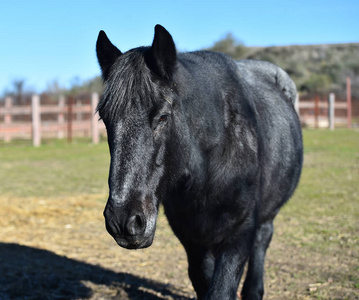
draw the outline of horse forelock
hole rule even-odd
[[[120,57],[115,63],[112,68],[109,78],[105,83],[105,89],[97,108],[99,112],[101,119],[107,119],[109,122],[114,121],[119,117],[128,114],[147,112],[154,105],[157,98],[156,94],[157,90],[151,79],[151,73],[145,63],[144,54],[148,48],[144,47],[131,50]]]

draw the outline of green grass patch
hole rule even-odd
[[[107,191],[107,180],[109,165],[109,153],[107,143],[102,143],[94,145],[84,140],[75,140],[72,144],[68,144],[65,140],[51,140],[36,149],[29,144],[22,142],[17,142],[9,144],[2,144],[0,150],[0,172],[1,194],[18,196],[23,197],[55,197],[71,195],[101,193],[105,194]]]
[[[304,139],[305,154],[303,172],[299,186],[294,196],[286,206],[278,217],[282,222],[285,217],[290,216],[292,222],[298,226],[290,226],[292,235],[302,240],[303,235],[308,238],[304,245],[324,248],[331,244],[350,244],[358,246],[359,216],[359,131],[339,130],[333,132],[325,130],[304,130]]]

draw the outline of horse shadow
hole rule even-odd
[[[157,300],[160,299],[190,300],[191,298],[184,295],[184,293],[172,286],[164,284],[160,282],[138,277],[127,273],[118,273],[114,271],[61,256],[49,251],[16,244],[6,243],[0,243],[0,299],[8,300],[13,299],[86,299],[95,297],[118,300],[124,299],[128,300],[141,299]]]

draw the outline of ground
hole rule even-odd
[[[55,142],[36,149],[26,145],[0,144],[0,264],[0,299],[193,299],[195,295],[187,274],[187,264],[185,252],[167,224],[165,216],[160,212],[154,244],[148,249],[131,251],[120,248],[106,231],[102,214],[106,202],[108,161],[108,153],[105,143],[92,147],[82,142],[71,145]],[[305,163],[300,184],[293,198],[281,211],[275,222],[275,233],[267,255],[265,283],[265,299],[359,299],[359,135],[358,131],[340,130],[335,132],[306,130],[304,134],[305,148]]]

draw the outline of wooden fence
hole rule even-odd
[[[297,102],[296,109],[300,117],[301,123],[303,127],[328,128],[332,130],[336,127],[343,127],[352,128],[353,124],[352,117],[353,112],[352,107],[352,102],[350,97],[344,100],[342,99],[336,99],[336,95],[332,93],[327,96],[321,96],[317,95],[313,98],[301,98],[299,102]],[[358,103],[356,101],[355,111],[358,115],[359,107]]]
[[[10,97],[6,98],[4,103],[0,105],[0,140],[8,142],[14,139],[32,139],[34,146],[39,146],[43,138],[67,138],[71,143],[72,137],[91,137],[94,144],[98,143],[100,138],[100,134],[105,134],[105,127],[102,121],[100,121],[96,109],[99,99],[99,95],[95,93],[86,99],[76,99],[76,97],[66,97],[60,96],[58,100],[47,103],[43,103],[38,95],[31,96],[31,104],[25,105],[13,105],[13,101]]]
[[[12,98],[6,98],[2,104],[0,101],[0,140],[8,142],[14,139],[32,139],[34,146],[40,146],[42,138],[67,138],[70,142],[73,137],[91,137],[93,143],[98,143],[101,135],[106,135],[106,131],[103,122],[99,120],[96,110],[99,99],[99,95],[95,93],[90,96],[82,97],[66,97],[60,96],[57,101],[46,101],[46,99],[42,99],[37,95],[33,95],[27,105],[13,105]],[[335,101],[335,97],[332,93],[329,97],[320,97],[318,96],[313,99],[297,99],[296,105],[296,109],[299,115],[303,126],[316,127],[325,127],[333,129],[338,125],[352,127],[352,116],[351,101]]]

